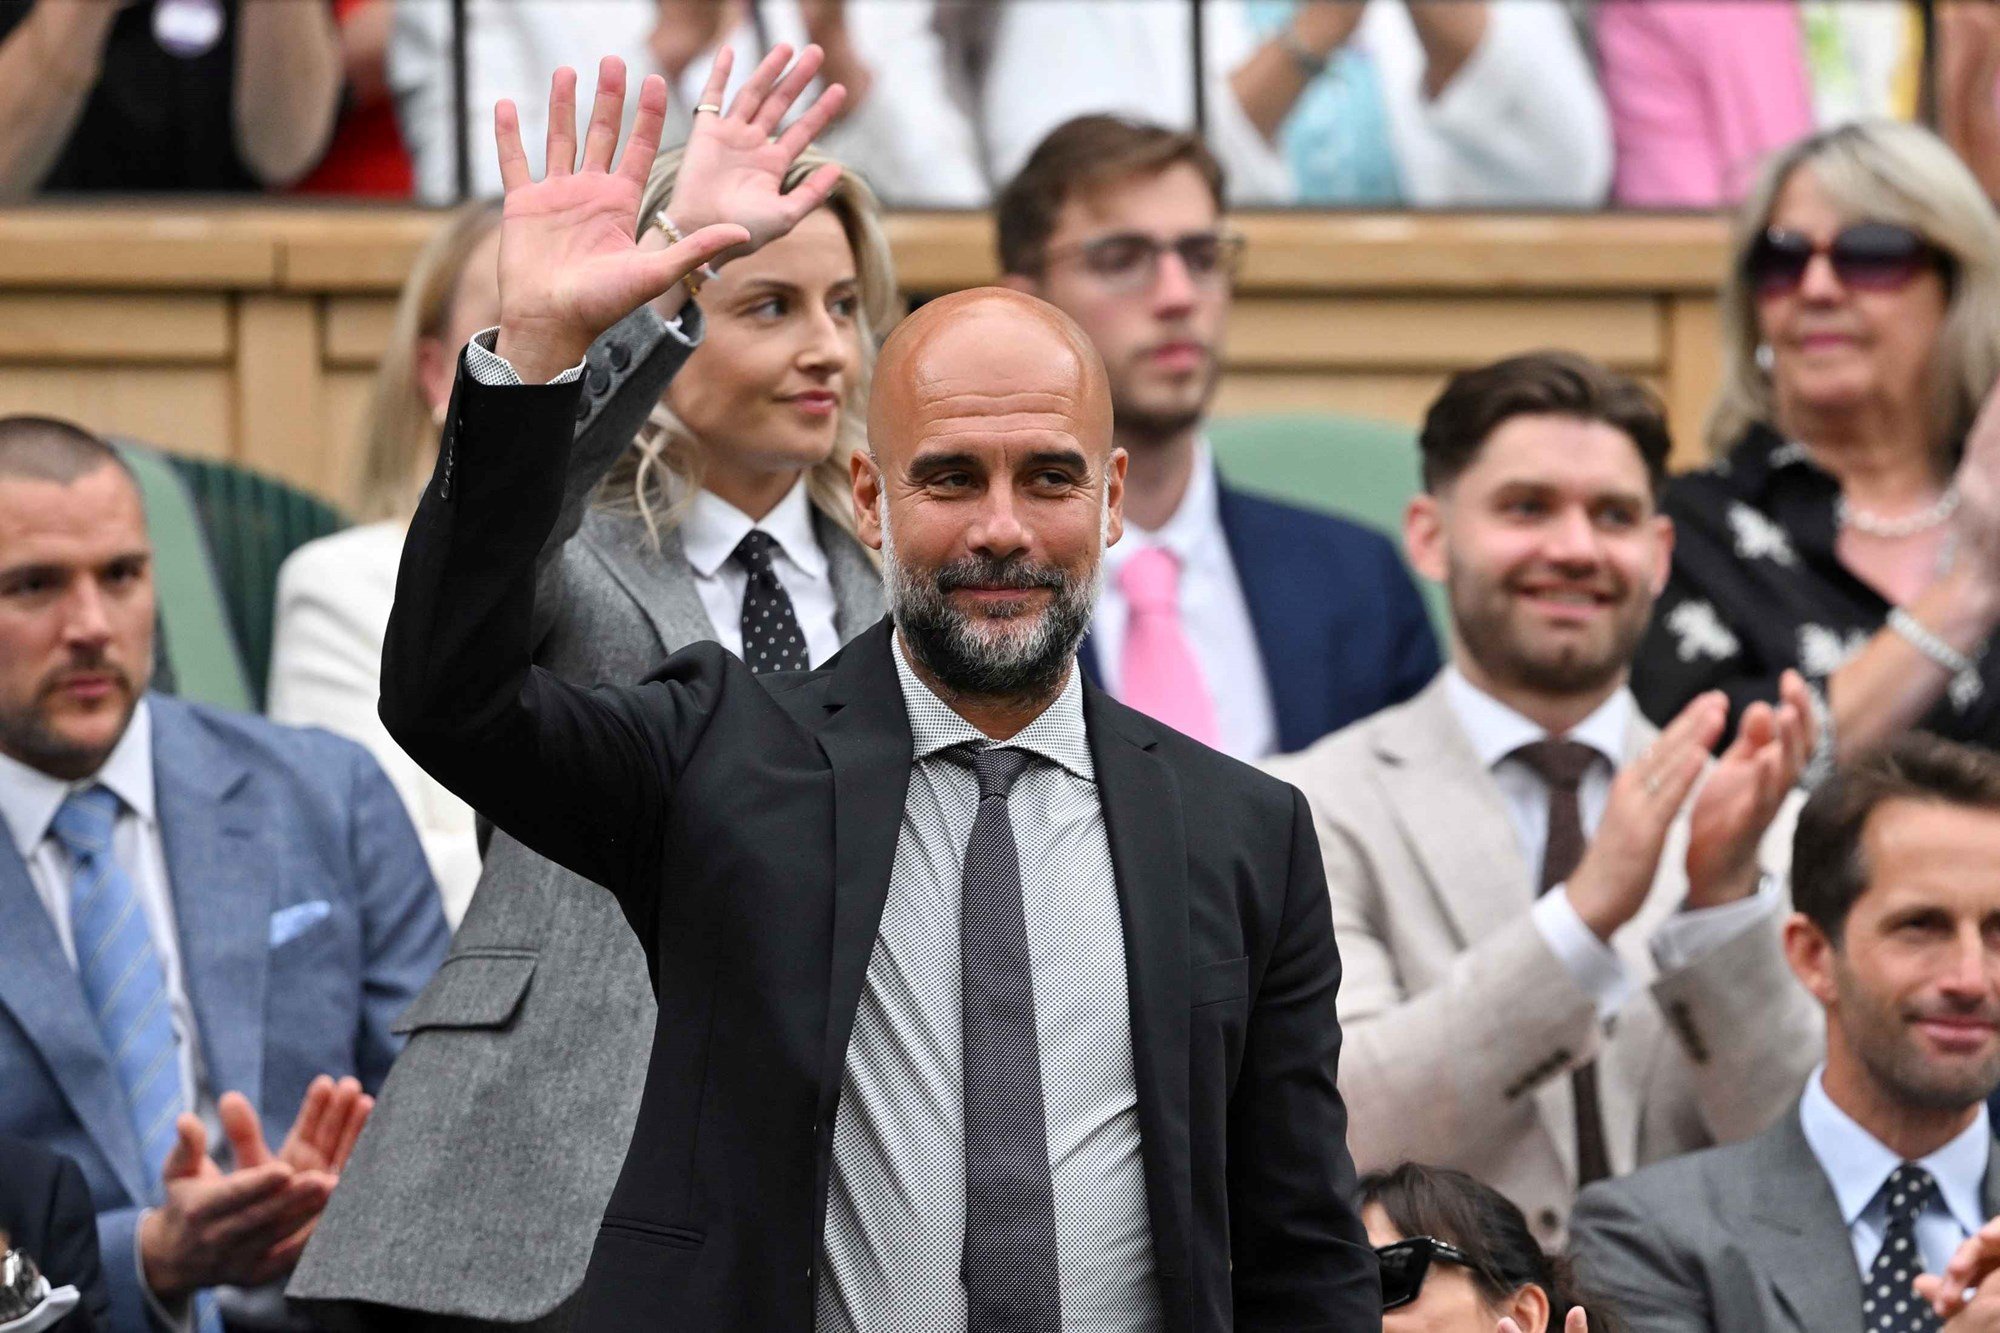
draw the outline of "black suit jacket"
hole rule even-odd
[[[54,1326],[58,1333],[107,1333],[111,1327],[109,1299],[100,1265],[95,1212],[82,1171],[69,1159],[23,1139],[0,1134],[0,1230],[10,1238],[8,1246],[31,1256],[53,1288],[76,1286],[82,1298],[77,1308]]]
[[[686,648],[640,687],[581,689],[529,665],[534,559],[556,514],[577,398],[574,385],[489,389],[461,374],[436,472],[409,533],[385,649],[381,713],[391,732],[427,769],[522,842],[613,892],[645,949],[661,1009],[641,1112],[584,1281],[587,1329],[749,1333],[810,1330],[836,1109],[849,1037],[887,889],[914,755],[885,621],[818,671],[760,680],[713,642]],[[1312,821],[1296,791],[1155,724],[1090,688],[1084,706],[1118,883],[1128,960],[1136,1080],[1149,1217],[1169,1329],[1362,1331],[1380,1326],[1377,1273],[1353,1208],[1343,1105],[1336,1090],[1338,961]]]

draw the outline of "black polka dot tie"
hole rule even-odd
[[[1870,1333],[1937,1333],[1941,1326],[1930,1306],[1913,1292],[1913,1279],[1923,1269],[1914,1226],[1918,1217],[1937,1194],[1937,1183],[1925,1168],[1907,1162],[1892,1173],[1880,1192],[1886,1203],[1886,1218],[1881,1247],[1865,1284],[1862,1327]]]
[[[797,620],[791,599],[776,576],[773,557],[778,544],[770,534],[753,528],[737,545],[732,557],[748,574],[741,616],[742,658],[754,674],[807,670],[810,665],[806,642]]]

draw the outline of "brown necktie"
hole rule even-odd
[[[1541,868],[1538,895],[1567,880],[1581,860],[1586,846],[1578,794],[1579,784],[1598,754],[1592,748],[1574,741],[1547,739],[1518,748],[1512,755],[1529,765],[1545,782],[1549,795],[1547,832]],[[1586,1185],[1609,1175],[1594,1062],[1575,1069],[1572,1075],[1575,1110],[1579,1185]]]

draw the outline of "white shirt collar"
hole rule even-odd
[[[814,531],[806,478],[802,475],[779,503],[761,520],[755,520],[705,488],[697,491],[679,527],[683,548],[690,564],[701,577],[713,577],[751,530],[760,528],[774,538],[785,557],[806,574],[816,579],[826,577],[826,561]]]
[[[1489,770],[1522,746],[1548,738],[1547,730],[1474,685],[1455,665],[1445,668],[1445,693],[1482,764]],[[1564,737],[1588,745],[1604,757],[1615,771],[1621,761],[1634,707],[1629,691],[1622,686]]]
[[[1145,530],[1127,518],[1125,539],[1105,552],[1104,562],[1107,579],[1115,579],[1117,570],[1132,553],[1147,547],[1162,547],[1173,553],[1185,568],[1213,543],[1224,541],[1219,504],[1219,484],[1206,437],[1197,437],[1189,483],[1173,515],[1159,530]]]
[[[1850,1228],[1875,1199],[1891,1174],[1903,1160],[1839,1108],[1823,1088],[1824,1064],[1810,1077],[1799,1106],[1800,1126],[1834,1193],[1845,1224]],[[1974,1122],[1966,1130],[1918,1163],[1937,1181],[1940,1197],[1955,1221],[1970,1235],[1986,1223],[1982,1197],[1993,1137],[1987,1107],[1981,1102]]]
[[[1073,661],[1064,688],[1045,710],[1002,745],[1034,753],[1084,779],[1095,782],[1094,763],[1089,748],[1082,704],[1081,672]],[[891,637],[898,677],[911,726],[914,758],[920,761],[954,746],[991,744],[991,740],[956,712],[921,679],[910,665],[897,630]]]
[[[0,753],[0,813],[22,857],[31,857],[46,837],[58,809],[71,792],[101,783],[149,825],[155,820],[155,789],[149,704],[142,697],[120,739],[98,772],[74,783],[55,778]]]

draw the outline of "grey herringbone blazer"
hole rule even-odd
[[[443,968],[398,1025],[410,1042],[388,1078],[370,1124],[288,1288],[292,1298],[345,1306],[319,1309],[334,1322],[366,1327],[425,1326],[428,1321],[352,1307],[355,1302],[498,1326],[569,1327],[568,1299],[581,1284],[599,1222],[629,1144],[653,1037],[657,1010],[642,952],[611,895],[495,832],[468,911]],[[715,636],[674,533],[652,550],[641,520],[588,508],[588,498],[688,353],[648,311],[616,327],[593,351],[586,375],[588,414],[579,427],[563,514],[543,556],[536,607],[537,665],[585,683],[636,683],[679,647]],[[838,633],[845,642],[881,618],[885,606],[876,567],[859,543],[835,523],[815,515],[836,596]]]

